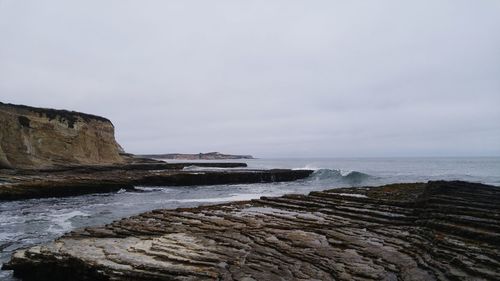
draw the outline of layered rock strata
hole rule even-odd
[[[72,196],[91,193],[100,193],[116,191],[122,189],[133,190],[135,186],[182,186],[205,185],[234,184],[291,181],[308,177],[313,172],[309,170],[282,170],[278,169],[266,170],[244,170],[240,169],[230,170],[203,170],[189,171],[177,170],[184,166],[181,164],[149,164],[145,165],[96,166],[70,169],[62,167],[59,172],[50,171],[34,171],[30,170],[5,172],[0,174],[0,200],[15,200],[33,198]],[[241,164],[232,163],[236,166],[242,166]],[[220,164],[224,166],[230,163]],[[154,167],[159,169],[152,169]]]
[[[371,188],[337,189],[301,195],[293,195],[213,206],[172,210],[156,210],[99,227],[87,228],[70,233],[52,243],[18,251],[4,268],[11,269],[24,280],[500,280],[500,188],[496,187],[462,182],[430,182],[426,184],[402,184]]]
[[[59,165],[84,164],[113,164],[124,163],[124,159],[120,154],[122,150],[114,136],[114,126],[107,118],[72,111],[48,109],[0,103],[0,168],[14,168],[18,169],[41,168],[47,168]]]

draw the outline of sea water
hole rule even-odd
[[[117,219],[160,208],[190,207],[239,200],[248,200],[266,196],[278,196],[289,193],[307,194],[311,191],[352,186],[376,186],[390,183],[411,182],[424,182],[430,180],[463,180],[500,186],[500,157],[482,158],[359,158],[263,159],[241,160],[248,164],[248,169],[266,169],[275,168],[310,169],[316,171],[308,178],[292,182],[180,187],[162,187],[146,186],[138,187],[142,192],[119,191],[114,193],[85,195],[72,197],[35,199],[6,202],[0,202],[0,264],[8,261],[13,251],[17,249],[51,241],[61,235],[76,228],[109,223]],[[0,271],[0,280],[16,280],[10,271]],[[193,165],[185,170],[204,170]]]

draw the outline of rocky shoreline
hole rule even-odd
[[[308,177],[314,171],[308,170],[296,170],[280,169],[262,170],[240,169],[246,167],[246,163],[143,163],[141,164],[131,164],[100,166],[83,166],[63,167],[45,170],[0,170],[0,201],[35,198],[72,196],[93,193],[115,192],[121,189],[132,190],[137,186],[182,186],[205,185],[234,184],[291,181]],[[182,170],[193,165],[207,170]],[[218,168],[221,170],[211,170],[211,168]]]
[[[437,181],[428,183],[396,184],[379,187],[348,188],[314,192],[307,195],[292,195],[211,206],[170,210],[157,210],[117,221],[108,225],[77,230],[66,235],[51,243],[17,251],[3,269],[14,270],[15,275],[26,280],[431,280],[500,280],[500,187],[456,181],[452,182]]]
[[[463,182],[439,182],[388,185],[381,187],[350,188],[313,192],[308,195],[292,195],[204,207],[153,211],[117,221],[108,225],[81,229],[67,234],[53,242],[17,251],[3,268],[26,280],[246,280],[500,280],[500,187]],[[76,112],[0,103],[0,201],[34,198],[71,196],[91,193],[114,192],[122,189],[133,190],[138,186],[179,186],[212,185],[292,181],[308,177],[314,171],[281,169],[261,170],[246,169],[246,163],[167,163],[126,153],[115,139],[113,124],[107,118]],[[245,155],[225,155],[218,153],[169,156],[193,159],[214,159],[253,158]]]
[[[0,201],[34,198],[71,196],[92,193],[114,192],[121,189],[130,190],[139,185],[160,186],[179,186],[233,184],[290,181],[308,177],[313,171],[234,169],[247,167],[246,163],[168,163],[127,153],[123,149],[117,142],[114,135],[114,127],[110,120],[103,117],[72,111],[8,104],[0,102],[0,184]],[[225,159],[233,156],[217,153],[209,153],[204,156]],[[202,167],[207,169],[191,171],[183,169],[190,166]],[[218,171],[213,168],[224,168]]]

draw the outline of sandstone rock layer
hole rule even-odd
[[[15,274],[27,280],[500,280],[500,188],[462,182],[430,182],[426,184],[403,184],[372,188],[337,189],[303,195],[294,195],[214,206],[172,210],[157,210],[115,222],[106,226],[83,229],[66,235],[52,243],[18,251],[4,268],[15,270]]]
[[[20,169],[47,168],[59,165],[84,164],[112,164],[123,163],[124,159],[120,156],[121,148],[114,138],[114,127],[110,121],[102,117],[70,111],[47,109],[0,103],[0,168],[16,168]]]

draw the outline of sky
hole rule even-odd
[[[0,102],[73,110],[104,116],[113,121],[118,142],[130,153],[193,153],[215,151],[238,154],[251,154],[258,157],[370,157],[443,156],[500,156],[500,1],[486,0],[361,1],[229,0],[155,0],[141,1],[113,0],[59,1],[0,0]]]

